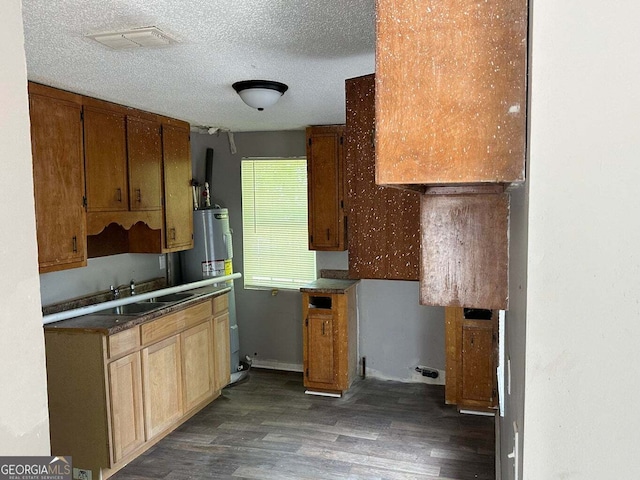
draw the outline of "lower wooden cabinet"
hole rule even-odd
[[[497,395],[497,376],[496,372],[497,362],[497,320],[498,312],[494,310],[468,309],[448,306],[445,310],[446,377],[445,398],[447,404],[456,404],[459,408],[484,410],[496,408],[498,400]]]
[[[329,290],[321,288],[319,290],[302,288],[303,316],[303,340],[304,386],[315,391],[342,393],[349,388],[356,376],[357,368],[357,358],[356,291],[355,282],[351,281],[328,280],[334,288]],[[319,279],[316,283],[321,284],[324,279]]]
[[[180,342],[179,336],[173,336],[142,350],[143,380],[145,410],[146,438],[151,439],[171,427],[183,414],[182,377]]]
[[[60,455],[72,455],[75,468],[91,470],[93,478],[108,478],[218,396],[230,380],[228,298],[225,294],[157,318],[141,325],[111,335],[100,329],[45,327],[51,442],[52,453]]]
[[[144,425],[140,352],[135,352],[109,364],[109,386],[112,424],[113,456],[114,461],[118,462],[133,452],[145,442]]]

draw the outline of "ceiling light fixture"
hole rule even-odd
[[[262,80],[248,80],[244,81],[235,82],[232,86],[244,102],[247,105],[260,111],[276,103],[281,96],[289,89],[286,84],[274,81]]]

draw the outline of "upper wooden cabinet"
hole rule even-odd
[[[499,0],[488,2],[461,2],[450,0],[377,0],[376,82],[376,180],[378,184],[401,186],[447,184],[501,183],[521,182],[525,179],[527,0]]]
[[[508,193],[484,194],[477,193],[464,195],[423,195],[421,205],[421,276],[420,303],[425,305],[495,309],[508,309],[508,241],[509,197]]]
[[[83,266],[87,264],[84,170],[83,165],[82,108],[80,96],[34,84],[29,84],[29,94],[33,164],[34,187],[38,248],[39,268],[41,273]]]
[[[127,179],[127,143],[125,114],[111,109],[98,108],[84,105],[84,141],[88,212],[119,211],[125,211],[129,210]]]
[[[315,126],[306,128],[307,148],[308,182],[308,214],[309,236],[309,250],[337,251],[345,250],[346,246],[345,238],[344,203],[344,166],[343,153],[344,125],[332,125],[330,126]]]
[[[165,201],[164,209],[165,245],[166,251],[182,250],[193,247],[193,207],[190,187],[192,175],[190,149],[190,136],[188,124],[175,125],[168,123],[163,123],[162,130],[163,154],[163,166]]]
[[[346,192],[346,207],[348,223],[349,275],[352,278],[418,280],[420,247],[419,193],[378,186],[375,182],[375,151],[374,138],[375,117],[374,98],[375,87],[374,74],[346,80],[346,129],[345,134]]]
[[[162,143],[160,122],[133,116],[127,116],[127,139],[130,210],[160,210],[162,206]]]

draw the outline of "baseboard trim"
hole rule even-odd
[[[286,371],[303,373],[303,368],[302,364],[298,364],[281,362],[276,360],[258,360],[254,358],[252,362],[252,367],[264,369]]]

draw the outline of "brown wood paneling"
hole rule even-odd
[[[462,315],[463,309],[455,307],[447,307],[445,310],[445,341],[446,373],[445,398],[445,403],[450,404],[458,404],[458,371],[460,367],[460,353],[461,349],[458,343],[458,331],[459,327],[462,323]]]
[[[167,250],[179,250],[193,247],[193,213],[192,196],[190,184],[192,176],[190,152],[190,140],[188,128],[178,127],[163,123],[162,137],[163,145],[163,176],[165,196],[165,245]]]
[[[319,312],[316,310],[310,310],[308,316],[308,326],[307,330],[308,334],[308,378],[310,382],[325,384],[327,389],[334,385],[336,368],[334,356],[334,346],[333,315],[330,313]]]
[[[460,396],[463,404],[480,403],[487,406],[492,403],[496,376],[495,372],[494,351],[494,339],[493,322],[489,320],[478,320],[474,321],[466,320],[462,325],[461,334],[462,340],[461,344],[462,350],[462,365],[461,374],[458,379]]]
[[[420,229],[419,224],[419,195],[414,192],[406,192],[396,189],[378,186],[375,182],[375,147],[374,142],[375,112],[374,103],[375,81],[373,74],[347,80],[345,84],[347,113],[345,137],[346,205],[348,221],[349,276],[355,278],[417,280],[419,272]]]
[[[77,96],[63,92],[63,99],[55,98],[56,90],[30,84],[30,108],[35,207],[38,243],[38,259],[41,273],[87,265],[86,216],[83,201],[85,189],[81,111],[81,105]]]
[[[462,3],[454,0],[377,0],[376,67],[376,171],[378,184],[432,184],[488,182],[497,183],[519,182],[524,180],[526,98],[527,0],[506,0]]]
[[[84,105],[84,136],[86,183],[88,212],[111,211],[128,211],[128,205],[126,132],[124,113],[96,108]]]
[[[308,127],[306,131],[307,145],[308,188],[309,234],[309,246],[310,250],[339,251],[345,249],[344,213],[343,209],[344,195],[344,172],[343,147],[344,125],[332,125],[330,126],[318,126]]]
[[[455,306],[495,309],[508,309],[508,238],[509,194],[473,195],[423,195],[421,205],[421,274],[420,303],[424,305]]]
[[[162,206],[162,179],[161,175],[162,163],[162,150],[161,127],[159,122],[131,116],[127,116],[127,136],[130,210],[134,211],[145,210],[160,210]]]
[[[214,390],[217,391],[227,386],[230,382],[230,375],[231,371],[230,360],[230,346],[229,313],[225,312],[218,315],[213,319],[214,351],[214,371],[215,385]]]

